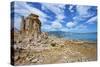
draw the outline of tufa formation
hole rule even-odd
[[[48,33],[44,32],[41,32],[41,21],[39,20],[39,16],[35,14],[32,14],[32,13],[26,17],[22,16],[21,19],[22,20],[20,26],[21,24],[20,29],[20,31],[15,34],[14,35],[15,39],[14,37],[14,42],[15,40],[16,44],[18,44],[19,47],[19,45],[23,46],[21,48],[23,48],[24,45],[25,46],[26,45],[26,47],[24,47],[25,48],[27,48],[27,45],[28,46],[32,47],[29,45],[36,46],[40,46],[44,44],[40,44],[45,41],[46,41],[46,40],[48,37]]]
[[[39,16],[35,14],[32,14],[32,13],[27,17],[25,19],[23,15],[22,18],[21,27],[20,31],[22,35],[24,34],[33,36],[34,38],[38,38],[38,37],[41,33],[41,23],[39,19]]]

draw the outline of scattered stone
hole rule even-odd
[[[39,61],[36,57],[34,60],[33,58],[31,62],[33,63],[37,63]]]
[[[51,43],[51,46],[54,47],[56,46],[56,43]]]

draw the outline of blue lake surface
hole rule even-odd
[[[84,34],[80,33],[82,34],[77,33],[73,34],[74,33],[70,34],[65,34],[67,35],[63,38],[67,39],[78,40],[89,41],[93,41],[93,42],[97,41],[97,34],[95,33],[84,33],[86,34],[82,33]]]
[[[52,35],[60,38],[64,38],[70,40],[78,40],[89,41],[96,42],[97,40],[97,33],[71,33],[58,31],[54,32],[53,30],[53,32],[49,32],[49,35]]]

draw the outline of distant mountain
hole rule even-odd
[[[71,37],[75,35],[79,35],[90,34],[97,34],[97,32],[90,32],[82,33],[70,32],[58,31],[50,31],[48,32],[49,36],[55,36],[61,38],[68,36],[68,37],[72,36]]]
[[[68,32],[58,31],[49,31],[48,34],[50,36],[55,36],[60,38],[65,36],[69,33]]]
[[[97,32],[80,32],[82,33],[78,32],[69,32],[72,33],[76,34],[74,33],[79,34],[97,34]]]

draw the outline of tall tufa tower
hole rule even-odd
[[[33,14],[31,13],[30,15],[25,18],[23,17],[25,16],[22,16],[21,29],[22,33],[26,33],[26,34],[34,36],[34,38],[38,38],[38,37],[41,33],[41,23],[39,19],[39,16],[35,14]]]

